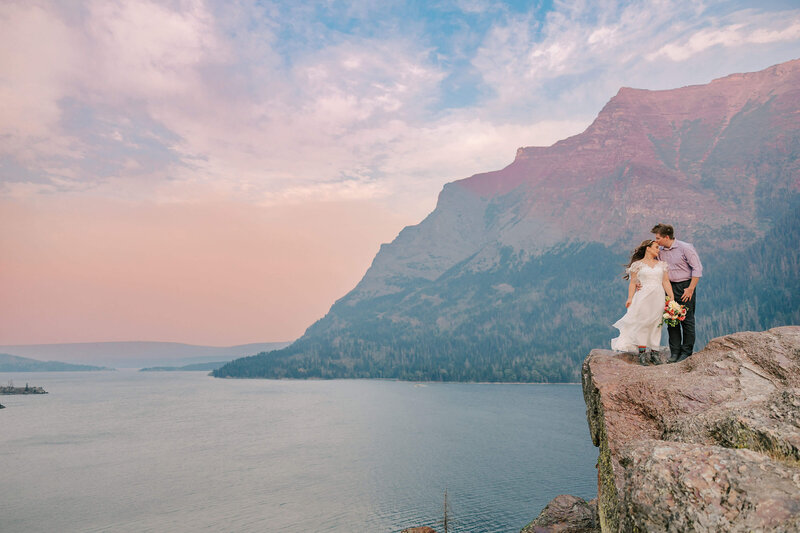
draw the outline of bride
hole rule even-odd
[[[629,351],[643,353],[646,349],[658,350],[660,346],[662,314],[665,306],[665,294],[671,301],[674,297],[672,287],[669,280],[667,263],[657,260],[659,248],[655,241],[645,240],[634,251],[629,262],[624,279],[630,279],[626,304],[627,313],[613,325],[620,332],[619,336],[611,341],[611,349],[619,351]]]

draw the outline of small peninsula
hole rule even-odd
[[[32,387],[27,384],[23,387],[16,387],[11,383],[5,386],[0,386],[0,394],[5,395],[17,395],[40,394],[48,394],[41,386]]]

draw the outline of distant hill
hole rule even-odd
[[[145,372],[183,371],[210,371],[215,370],[228,363],[230,361],[224,361],[220,362],[200,363],[179,366],[161,366],[141,368],[140,371]]]
[[[182,366],[192,364],[225,361],[266,351],[274,350],[287,346],[289,342],[276,342],[256,343],[226,347],[216,347],[167,342],[132,341],[125,342],[66,343],[60,344],[16,345],[0,345],[0,352],[22,357],[28,357],[43,360],[66,360],[89,364],[108,366],[119,368],[137,368],[161,366]]]
[[[75,364],[53,361],[41,361],[12,355],[8,354],[0,353],[0,372],[49,372],[72,371],[91,371],[112,370],[109,368],[89,365]]]
[[[288,348],[234,361],[214,372],[217,377],[320,378],[393,378],[417,380],[558,382],[580,381],[580,363],[592,348],[607,346],[616,333],[611,325],[623,314],[627,286],[621,277],[625,260],[656,222],[674,224],[677,238],[695,244],[705,267],[697,292],[697,351],[713,336],[800,323],[800,257],[794,247],[800,238],[800,59],[753,73],[735,74],[701,85],[658,91],[621,88],[584,132],[546,147],[521,147],[508,167],[444,185],[435,210],[418,225],[404,228],[391,244],[384,244],[361,281]]]

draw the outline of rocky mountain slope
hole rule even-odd
[[[657,221],[674,224],[678,238],[695,243],[707,272],[698,289],[698,350],[714,335],[800,322],[800,263],[792,248],[800,234],[800,59],[753,73],[732,75],[703,85],[664,91],[620,89],[585,132],[547,147],[520,148],[513,163],[501,170],[477,175],[444,186],[435,210],[418,225],[405,228],[391,244],[383,245],[361,282],[293,344],[282,350],[231,362],[214,375],[248,377],[388,377],[407,379],[512,381],[577,381],[583,355],[615,335],[610,325],[623,313],[625,286],[620,277],[626,256]]]

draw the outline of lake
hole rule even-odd
[[[112,372],[0,374],[0,383],[42,385],[50,394],[30,396],[0,396],[7,409],[0,410],[0,531],[158,531],[394,532],[410,526],[440,525],[446,489],[453,532],[518,532],[557,494],[568,493],[588,499],[596,497],[596,449],[591,444],[580,385],[450,384],[364,380],[294,381],[214,379],[200,372],[142,372],[123,370]]]

